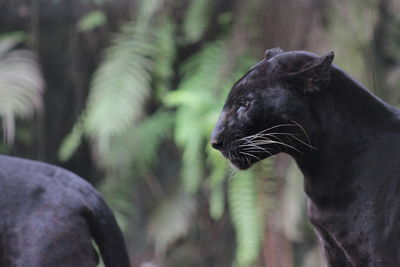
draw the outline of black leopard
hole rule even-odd
[[[304,190],[308,197],[308,216],[318,236],[327,267],[400,267],[400,110],[385,103],[371,93],[337,66],[332,64],[334,56],[333,52],[323,56],[304,51],[294,51],[284,52],[278,48],[267,50],[264,59],[257,64],[235,84],[230,92],[211,137],[211,145],[220,151],[237,169],[247,169],[257,162],[270,156],[283,152],[293,157],[304,175]]]
[[[97,191],[88,183],[81,178],[70,172],[55,166],[35,161],[5,156],[0,156],[0,267],[96,267],[99,260],[97,254],[92,245],[92,238],[96,241],[106,267],[129,267],[130,263],[122,234],[111,211]]]

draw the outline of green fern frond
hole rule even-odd
[[[163,141],[167,139],[172,137],[172,130],[175,119],[174,113],[169,111],[158,111],[158,112],[147,118],[141,123],[137,129],[136,135],[138,140],[137,151],[135,155],[134,161],[137,169],[140,170],[143,168],[143,172],[148,170],[153,167],[155,162],[158,162],[158,149]]]
[[[113,137],[127,129],[139,119],[143,116],[144,105],[152,89],[150,85],[151,81],[151,73],[154,63],[153,57],[156,52],[153,33],[152,31],[145,31],[137,26],[135,22],[130,22],[123,25],[121,32],[117,37],[114,44],[106,50],[105,58],[100,66],[95,73],[91,84],[91,88],[86,107],[83,113],[85,116],[74,127],[73,132],[64,143],[66,147],[62,146],[60,150],[60,154],[64,160],[72,154],[79,144],[82,133],[90,137],[94,142],[99,150],[99,154],[103,154],[108,148]]]
[[[132,203],[132,199],[135,194],[135,188],[137,181],[131,172],[133,170],[124,169],[125,173],[109,172],[106,178],[99,189],[99,190],[112,208],[119,225],[124,233],[129,229],[132,218],[138,218],[137,211],[137,206]]]
[[[132,122],[141,117],[144,104],[151,91],[150,82],[150,73],[153,61],[150,59],[154,52],[154,48],[148,35],[136,30],[135,24],[128,24],[124,29],[122,35],[116,40],[116,44],[106,51],[106,56],[102,64],[94,75],[88,100],[87,109],[86,126],[89,134],[94,135],[110,137],[128,127]]]
[[[160,110],[138,123],[130,127],[118,135],[112,138],[109,148],[108,153],[102,154],[98,162],[105,167],[107,176],[100,190],[113,208],[116,217],[122,229],[127,229],[132,223],[132,218],[139,218],[136,214],[136,205],[132,203],[132,198],[137,189],[137,178],[144,175],[148,175],[152,167],[157,164],[158,154],[158,150],[162,141],[170,137],[172,130],[174,119],[174,113],[164,110]]]
[[[149,26],[150,22],[151,19],[155,16],[157,12],[161,10],[166,0],[140,0],[139,4],[138,15],[138,19],[137,19],[139,27],[145,27]]]
[[[162,201],[152,215],[148,225],[148,234],[150,239],[155,242],[156,250],[157,254],[165,252],[167,246],[178,239],[186,235],[190,227],[190,224],[192,220],[196,205],[194,199],[181,192],[173,194]]]
[[[209,200],[209,213],[212,219],[217,220],[218,220],[223,216],[225,209],[225,196],[224,191],[223,184],[216,184],[212,189]]]
[[[78,21],[77,26],[78,31],[82,32],[86,32],[91,31],[103,25],[107,22],[107,18],[104,12],[100,10],[94,10],[89,12],[85,15]]]
[[[159,111],[129,127],[125,130],[111,139],[108,152],[104,154],[99,155],[98,161],[106,170],[107,179],[103,185],[103,192],[115,211],[116,216],[124,230],[124,226],[129,226],[129,220],[136,217],[132,214],[136,212],[135,205],[132,205],[132,197],[135,193],[136,183],[138,177],[149,174],[158,161],[158,150],[162,141],[172,136],[171,135],[174,119],[174,113],[169,111],[159,110]]]
[[[105,57],[102,63],[95,73],[91,84],[91,88],[82,120],[79,124],[74,126],[73,131],[64,142],[60,149],[60,155],[65,160],[73,153],[78,146],[81,139],[81,134],[87,135],[97,144],[98,154],[103,154],[109,147],[113,137],[125,131],[139,119],[143,117],[144,105],[153,90],[151,85],[164,84],[172,76],[172,66],[175,55],[173,37],[174,27],[167,23],[160,27],[152,30],[142,27],[135,22],[129,22],[122,26],[121,31],[115,40],[113,45],[106,50]],[[157,78],[155,83],[153,75]]]
[[[175,140],[183,150],[181,173],[181,175],[186,192],[195,193],[200,185],[203,175],[203,153],[204,145],[203,136],[198,121],[200,119],[200,115],[189,108],[182,107],[177,111],[175,125]]]
[[[236,233],[237,246],[236,251],[236,262],[238,267],[246,267],[251,265],[258,257],[261,245],[261,236],[262,236],[260,220],[258,213],[257,202],[257,198],[256,181],[254,176],[250,171],[242,172],[238,172],[234,178],[230,182],[228,188],[228,196],[230,212],[232,220]]]
[[[183,77],[178,89],[167,94],[164,103],[168,106],[177,107],[175,134],[175,140],[183,150],[182,178],[186,189],[192,194],[199,186],[203,175],[201,171],[204,167],[201,162],[204,158],[204,145],[208,140],[212,128],[218,116],[225,95],[232,85],[245,71],[242,64],[248,57],[239,58],[235,61],[240,67],[233,65],[228,50],[223,42],[215,42],[206,45],[200,52],[191,57],[185,62],[180,70]],[[254,177],[251,173],[240,173],[237,178],[233,179],[229,185],[228,192],[229,204],[237,237],[237,262],[239,266],[247,266],[258,257],[261,241],[262,223],[258,215],[256,183]],[[208,179],[211,192],[210,199],[210,215],[215,219],[220,218],[224,211],[225,199],[223,187],[223,182],[226,175],[226,160],[216,152],[211,152],[209,145],[206,155],[211,174]],[[247,60],[246,68],[255,62]]]
[[[83,134],[83,128],[82,121],[83,123],[82,115],[78,120],[73,127],[72,131],[65,137],[61,144],[60,148],[58,152],[58,157],[61,161],[65,161],[70,158],[80,145]]]
[[[136,176],[146,173],[153,167],[155,162],[157,162],[157,155],[158,149],[162,141],[169,137],[170,137],[174,120],[174,114],[171,112],[161,110],[134,125],[132,125],[122,132],[111,139],[108,152],[101,156],[101,163],[109,170],[131,170],[133,165],[135,170]]]
[[[183,26],[183,29],[185,37],[185,41],[189,43],[194,43],[200,40],[204,34],[207,29],[209,23],[210,17],[211,9],[213,2],[209,0],[192,0],[186,14]]]
[[[191,57],[183,64],[180,71],[183,78],[177,90],[168,93],[164,99],[164,105],[171,107],[178,107],[176,116],[175,139],[178,144],[183,150],[183,162],[181,175],[186,189],[193,193],[198,189],[204,174],[202,170],[204,169],[204,144],[208,143],[211,130],[220,110],[223,101],[221,96],[223,89],[231,86],[237,77],[237,72],[232,70],[230,63],[229,54],[224,43],[220,42],[215,42],[206,45],[202,50]],[[217,203],[217,199],[221,199],[216,190],[213,197],[214,203]],[[216,212],[214,217],[218,217],[219,212]]]
[[[205,136],[210,135],[205,130],[205,125],[208,121],[209,112],[215,109],[215,98],[212,92],[220,81],[219,74],[224,66],[224,54],[222,46],[218,43],[209,45],[199,53],[190,58],[182,67],[183,78],[177,90],[168,93],[164,99],[164,103],[168,106],[173,107],[178,107],[176,116],[175,139],[178,145],[183,149],[182,168],[181,175],[186,192],[195,193],[199,186],[204,175],[203,171],[204,167],[204,152]]]
[[[26,50],[9,50],[19,41],[12,37],[1,40],[0,44],[0,116],[2,119],[2,126],[6,141],[9,143],[13,143],[15,132],[15,118],[20,117],[25,118],[33,115],[35,111],[42,109],[42,95],[44,88],[44,81],[42,77],[41,71],[35,55],[31,52]]]
[[[228,53],[224,44],[220,42],[215,42],[207,45],[197,54],[187,60],[183,65],[180,72],[183,74],[183,78],[179,88],[181,90],[198,91],[203,93],[207,92],[220,91],[219,87],[226,81],[226,77],[221,77],[222,74],[227,66],[228,57]]]
[[[24,32],[17,31],[13,32],[9,32],[0,34],[0,57],[2,57],[7,53],[11,51],[15,46],[24,41],[26,41],[27,34]]]
[[[208,181],[211,192],[209,201],[210,211],[210,215],[215,221],[221,218],[224,212],[225,206],[225,196],[223,188],[224,184],[225,177],[227,172],[228,166],[226,159],[221,156],[220,153],[208,146],[207,161],[209,163],[211,172]]]
[[[170,86],[171,79],[174,73],[174,69],[173,65],[175,60],[176,54],[176,44],[174,36],[175,32],[175,26],[170,20],[165,20],[156,32],[155,35],[155,42],[156,52],[154,58],[155,63],[153,72],[154,80],[154,86],[159,98],[163,97],[165,93],[171,89]]]

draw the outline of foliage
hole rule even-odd
[[[187,60],[182,67],[183,78],[177,89],[169,93],[166,97],[164,101],[168,106],[173,106],[178,107],[176,112],[175,141],[183,148],[182,169],[181,176],[184,182],[184,186],[188,192],[195,193],[200,185],[204,163],[204,147],[210,133],[205,131],[208,127],[210,113],[215,112],[215,107],[218,107],[213,94],[220,84],[222,86],[223,80],[220,74],[226,60],[226,55],[221,44],[216,43],[208,45],[200,52]]]
[[[111,138],[120,132],[124,131],[136,121],[143,116],[144,109],[144,105],[151,93],[151,71],[155,64],[153,58],[157,53],[154,43],[154,37],[151,32],[137,27],[136,23],[130,22],[124,25],[120,34],[115,40],[115,44],[107,49],[105,59],[94,75],[85,111],[69,136],[64,142],[60,150],[60,158],[67,159],[73,153],[79,144],[80,136],[83,133],[92,138],[97,145],[100,154],[108,149]]]
[[[233,71],[236,67],[232,65],[226,43],[215,42],[206,45],[201,51],[190,58],[182,65],[181,72],[183,76],[181,82],[176,91],[170,92],[165,99],[165,103],[177,107],[176,113],[175,140],[183,148],[182,168],[181,175],[186,191],[193,194],[198,190],[203,176],[204,148],[210,135],[210,131],[216,120],[225,94],[221,92],[227,90],[234,81],[238,79],[238,75]],[[255,188],[255,181],[256,177],[252,172],[240,174],[230,182],[229,187],[230,210],[237,237],[237,262],[239,266],[246,266],[256,259],[260,250],[260,237],[261,231],[260,222],[257,217],[259,207],[256,203],[257,195]],[[227,174],[226,162],[221,162],[222,156],[208,149],[205,160],[210,164],[210,170],[209,183],[211,191],[210,200],[210,215],[217,220],[223,213],[224,200],[223,181]]]
[[[275,250],[274,238],[263,239],[277,233],[279,239],[297,244],[275,254],[289,262],[293,252],[294,266],[322,266],[308,259],[307,253],[315,260],[316,249],[310,234],[305,231],[305,205],[300,176],[278,158],[254,166],[250,172],[236,174],[219,152],[209,147],[209,137],[228,91],[232,85],[256,60],[247,54],[254,53],[261,56],[264,49],[278,45],[285,49],[303,49],[320,53],[335,50],[335,62],[385,99],[397,105],[399,98],[399,6],[395,0],[376,0],[326,1],[317,5],[311,1],[278,1],[144,0],[131,1],[91,0],[75,1],[49,0],[30,5],[20,1],[5,1],[1,6],[2,32],[12,29],[28,29],[26,33],[15,33],[0,39],[0,113],[6,140],[11,143],[15,132],[14,146],[0,145],[1,153],[32,157],[52,162],[56,161],[54,150],[72,119],[77,120],[59,149],[59,158],[68,160],[85,139],[84,147],[65,165],[74,171],[83,174],[97,185],[113,209],[125,235],[130,252],[135,260],[157,256],[160,264],[167,266],[243,266],[284,265],[270,262],[269,253],[259,254],[261,244],[269,252]],[[30,46],[38,51],[49,86],[48,95],[42,100],[43,83],[35,56],[22,48]],[[40,110],[46,100],[44,113],[39,113],[34,122],[20,122],[15,118],[31,116]],[[86,105],[79,116],[75,116],[88,95]]]
[[[134,24],[127,24],[123,29],[121,35],[116,39],[115,44],[107,50],[105,61],[99,68],[94,75],[92,83],[92,89],[88,98],[85,121],[85,129],[88,134],[95,137],[100,149],[107,150],[108,145],[111,137],[124,130],[143,115],[143,106],[150,94],[150,69],[153,62],[150,57],[154,54],[154,49],[148,39],[148,33],[136,28]]]
[[[257,196],[255,175],[249,171],[237,173],[234,178],[233,177],[229,183],[229,201],[232,219],[234,225],[236,230],[237,248],[237,267],[248,266],[258,257],[262,233],[259,215],[257,208]]]
[[[171,136],[171,134],[173,123],[173,113],[168,111],[160,110],[134,125],[129,127],[124,131],[112,138],[108,152],[101,155],[101,162],[108,169],[114,169],[124,170],[132,168],[132,163],[134,166],[135,172],[139,174],[144,174],[154,167],[154,162],[157,157],[157,151],[160,146],[162,141]]]
[[[199,41],[206,31],[208,26],[210,16],[209,14],[212,7],[213,1],[207,0],[192,0],[189,7],[187,13],[186,11],[185,18],[183,28],[185,38],[185,42],[192,43]]]
[[[71,157],[71,156],[77,149],[81,143],[82,139],[83,131],[82,118],[85,116],[81,115],[78,119],[70,133],[65,137],[58,152],[58,157],[61,161],[65,161]]]
[[[167,19],[158,27],[149,28],[150,20],[163,5],[164,0],[152,0],[150,1],[141,1],[138,21],[127,22],[121,27],[121,31],[114,40],[114,44],[105,51],[105,58],[94,74],[91,84],[91,88],[86,107],[68,138],[64,140],[59,152],[59,157],[64,160],[68,159],[80,144],[82,133],[91,138],[97,146],[98,154],[103,154],[108,150],[111,139],[116,135],[126,130],[144,115],[145,104],[152,92],[152,75],[156,77],[155,86],[159,91],[166,90],[165,85],[171,76],[172,63],[175,56],[173,35],[174,27]],[[81,20],[79,25],[82,30],[92,28],[93,21],[101,21],[98,13],[91,12]]]
[[[39,65],[37,61],[36,56],[33,52],[22,49],[13,49],[17,44],[21,42],[24,36],[19,33],[15,33],[7,35],[0,39],[0,116],[2,119],[2,128],[5,136],[5,140],[9,143],[13,143],[15,132],[15,117],[25,118],[33,116],[34,112],[38,111],[42,109],[42,95],[44,87],[44,83]]]
[[[211,166],[210,169],[212,170],[210,174],[208,179],[209,187],[211,191],[209,201],[209,212],[212,219],[216,220],[220,219],[223,215],[225,211],[225,201],[224,188],[226,176],[230,177],[234,174],[233,170],[228,167],[226,161],[217,151],[213,150],[209,147],[207,152],[208,156],[207,161]]]
[[[205,44],[200,51],[187,59],[180,67],[180,81],[176,89],[171,91],[170,85],[173,78],[173,66],[178,43],[174,41],[175,25],[166,18],[158,18],[162,23],[150,30],[143,21],[152,23],[151,16],[160,11],[163,1],[148,1],[142,8],[138,22],[129,22],[124,25],[113,46],[107,49],[103,63],[94,75],[86,108],[61,148],[60,155],[63,159],[67,159],[79,144],[81,133],[89,136],[99,149],[96,154],[100,164],[112,175],[127,178],[132,176],[131,170],[135,169],[135,177],[151,172],[152,164],[157,158],[157,149],[168,135],[172,122],[174,126],[174,140],[182,152],[182,162],[180,175],[182,180],[182,192],[190,194],[186,198],[197,193],[205,177],[209,176],[210,198],[210,216],[218,220],[224,213],[225,197],[223,187],[223,182],[228,170],[224,159],[207,145],[210,132],[217,117],[227,91],[244,69],[249,67],[247,55],[240,56],[236,62],[232,61],[226,40],[219,40]],[[257,195],[250,196],[254,191],[254,177],[250,183],[241,182],[243,196],[236,193],[238,189],[235,182],[230,186],[231,214],[236,220],[234,224],[237,230],[238,242],[237,256],[239,264],[252,261],[257,257],[260,246],[260,227],[253,227],[256,223],[253,215],[257,213],[257,206],[252,202]],[[168,245],[186,232],[191,212],[187,211],[190,206],[179,206],[180,198],[170,197],[154,211],[149,223],[149,235],[161,252]],[[210,1],[191,1],[183,27],[186,41],[192,43],[198,41],[206,30],[210,9]],[[158,96],[164,108],[144,119],[146,99],[152,94]],[[176,228],[174,216],[179,216],[186,227]],[[127,202],[118,208],[122,213],[129,214]],[[129,200],[130,190],[120,188],[125,196]]]
[[[156,243],[156,255],[163,254],[166,250],[167,246],[178,239],[185,236],[189,230],[191,225],[194,212],[195,212],[196,204],[193,198],[181,192],[176,192],[162,201],[152,215],[148,228],[148,235]]]
[[[154,173],[157,168],[159,158],[158,151],[166,140],[172,140],[181,153],[179,174],[181,179],[177,189],[169,192],[161,188],[162,193],[153,192],[156,204],[148,221],[148,236],[155,245],[157,254],[164,255],[168,246],[186,235],[194,222],[191,218],[195,215],[196,199],[200,189],[205,188],[209,193],[209,211],[211,219],[218,220],[224,216],[227,198],[229,211],[236,234],[236,266],[249,266],[258,258],[263,234],[263,206],[257,201],[262,197],[257,189],[259,181],[257,171],[243,172],[228,180],[227,195],[225,189],[227,177],[232,177],[233,173],[222,156],[208,145],[209,137],[226,95],[233,83],[255,62],[246,53],[236,54],[231,43],[234,32],[229,30],[230,34],[223,33],[215,40],[202,43],[213,9],[212,1],[207,0],[191,1],[181,24],[174,22],[171,11],[163,0],[142,1],[135,21],[125,22],[113,43],[105,52],[105,57],[93,77],[86,107],[69,136],[65,139],[60,151],[61,158],[68,159],[79,144],[82,136],[90,138],[96,161],[107,173],[106,190],[119,220],[126,227],[135,212],[131,202],[138,177],[148,183],[160,183]],[[177,51],[197,42],[199,46],[183,62],[176,58]],[[155,111],[147,106],[150,97],[157,107]],[[229,16],[221,21],[225,30],[230,20]]]
[[[162,22],[155,37],[155,45],[154,66],[152,74],[155,93],[157,98],[161,99],[167,91],[171,90],[171,81],[173,77],[174,73],[174,66],[176,55],[176,42],[174,38],[176,27],[173,22],[169,19],[162,20]]]
[[[99,10],[95,10],[90,12],[80,19],[77,25],[78,29],[78,31],[85,32],[90,31],[105,24],[107,19],[104,13],[105,12],[103,12]]]

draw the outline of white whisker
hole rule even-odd
[[[262,150],[266,152],[267,151],[263,148],[259,146],[255,145],[251,143],[249,144],[240,145],[239,147],[244,147],[245,149],[248,148],[256,148],[260,150]]]
[[[302,140],[294,135],[295,134],[285,133],[272,133],[274,134],[268,133],[264,133],[266,134],[259,135],[263,137],[266,136],[270,136],[275,138],[283,142],[283,140],[275,135],[281,135],[291,137],[296,140],[303,144],[304,145],[312,149],[316,149],[314,150],[318,149],[316,148],[310,144],[307,143]],[[269,137],[268,139],[270,139]]]
[[[249,156],[253,157],[259,160],[260,161],[262,160],[258,157],[250,153],[242,152],[244,151],[239,151],[239,153]]]
[[[281,124],[279,125],[273,126],[269,128],[263,130],[255,134],[241,138],[242,139],[238,139],[238,140],[249,139],[253,139],[258,135],[266,132],[273,129],[281,127],[294,127],[299,125],[293,124]]]
[[[230,172],[228,174],[228,182],[230,182],[235,175],[236,174],[236,170],[231,164],[230,170],[229,168]]]
[[[305,130],[300,124],[293,120],[290,120],[294,123],[301,129],[308,140],[308,141],[311,146],[311,142],[309,137],[306,131]]]
[[[296,151],[301,154],[305,154],[294,147],[283,142],[269,140],[267,141],[260,141],[254,144],[257,144],[255,145],[271,144],[277,144],[285,146],[290,148]]]
[[[259,146],[254,145],[256,146],[253,147],[245,148],[241,151],[252,152],[257,153],[261,151],[263,151],[271,156],[272,156],[272,153],[270,152],[266,149]]]

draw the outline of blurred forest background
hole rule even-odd
[[[315,237],[307,221],[301,175],[291,160],[283,155],[259,163],[250,171],[235,173],[218,152],[211,150],[209,136],[232,84],[263,56],[265,49],[278,46],[285,50],[309,50],[320,54],[335,51],[335,62],[379,96],[394,105],[400,104],[400,0],[162,0],[0,0],[0,111],[3,141],[0,145],[0,153],[36,159],[63,166],[86,178],[101,191],[114,211],[125,235],[133,266],[210,267],[238,266],[297,267],[322,267]]]

